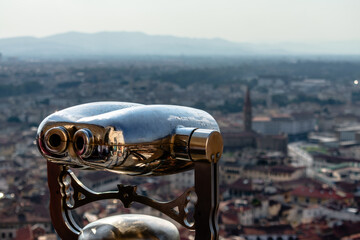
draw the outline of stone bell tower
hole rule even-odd
[[[250,91],[249,87],[247,87],[246,91],[245,100],[244,98],[243,114],[244,114],[243,118],[244,124],[243,122],[244,127],[244,131],[247,132],[252,132],[252,108],[250,96]]]

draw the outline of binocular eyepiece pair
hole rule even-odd
[[[55,127],[51,128],[46,132],[44,136],[44,140],[45,148],[51,153],[56,155],[60,155],[64,153],[68,148],[69,141],[73,144],[73,148],[78,156],[82,158],[86,158],[90,156],[93,151],[94,143],[94,138],[92,132],[87,128],[76,131],[72,138],[71,138],[69,133],[65,127],[59,126],[61,127]]]
[[[166,105],[145,105],[117,102],[100,102],[75,106],[55,113],[46,118],[40,125],[37,136],[37,143],[41,153],[48,161],[85,169],[95,169],[108,170],[131,175],[166,175],[192,169],[194,161],[204,161],[215,162],[221,157],[223,144],[217,123],[208,113],[194,108]]]

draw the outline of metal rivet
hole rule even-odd
[[[217,158],[220,158],[220,154],[219,151],[216,155]]]
[[[213,153],[211,156],[211,160],[214,160],[215,159],[215,155]]]

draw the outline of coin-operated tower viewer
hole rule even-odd
[[[47,160],[48,182],[50,193],[50,211],[52,222],[57,233],[64,240],[86,239],[90,240],[111,239],[157,239],[166,240],[179,239],[178,229],[171,222],[152,216],[136,214],[125,214],[103,218],[89,224],[83,228],[79,227],[72,217],[72,211],[91,202],[104,199],[119,199],[125,207],[130,207],[131,203],[136,202],[149,206],[165,214],[186,228],[194,230],[196,240],[218,239],[217,213],[218,207],[218,162],[222,154],[223,143],[218,125],[211,115],[201,110],[187,107],[164,105],[147,105],[119,102],[99,102],[75,106],[57,112],[44,119],[39,127],[37,135],[37,144],[40,152]],[[90,171],[103,170],[140,177],[168,175],[190,170],[194,171],[195,186],[188,189],[179,197],[169,202],[160,202],[138,194],[135,186],[126,186],[119,184],[116,191],[104,192],[96,192],[83,185],[71,170],[71,168]],[[195,209],[191,211],[189,204],[191,195],[196,196]]]

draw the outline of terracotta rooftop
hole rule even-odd
[[[325,199],[332,199],[339,200],[351,198],[353,197],[353,195],[348,193],[343,193],[337,192],[332,189],[328,189],[320,188],[322,189],[308,187],[304,186],[299,186],[292,191],[291,190],[291,195],[303,197],[307,197]]]
[[[246,235],[261,235],[268,234],[266,235],[275,234],[281,234],[292,235],[296,233],[290,225],[274,225],[272,226],[268,226],[250,227],[243,227],[243,230]]]
[[[301,178],[296,180],[284,182],[276,182],[275,185],[280,188],[286,190],[292,189],[297,187],[299,186],[303,186],[320,188],[322,187],[322,183],[310,178]]]
[[[34,238],[32,230],[30,225],[28,225],[24,227],[17,230],[16,234],[16,238],[13,240],[34,240]]]
[[[243,191],[253,191],[252,183],[251,179],[247,179],[241,178],[237,180],[229,186],[228,187],[228,188],[235,189]]]
[[[228,211],[221,214],[221,222],[226,225],[238,225],[239,223],[238,217],[236,212],[232,211]]]

